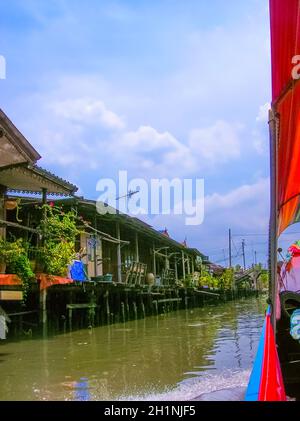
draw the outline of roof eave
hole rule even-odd
[[[36,150],[29,142],[25,137],[16,127],[3,111],[4,110],[0,109],[0,125],[5,132],[6,136],[8,135],[9,139],[17,150],[24,156],[24,160],[31,163],[36,163],[41,157],[39,153]]]

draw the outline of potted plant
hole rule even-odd
[[[14,255],[19,255],[22,251],[23,249],[21,244],[22,240],[14,241],[15,242],[10,242],[3,238],[0,238],[0,273],[6,273],[6,270],[7,264],[10,258]]]
[[[0,249],[1,261],[5,263],[7,273],[14,274],[18,275],[22,281],[23,297],[23,301],[25,301],[28,293],[29,284],[31,279],[34,278],[34,274],[31,268],[29,259],[27,255],[28,251],[28,246],[27,242],[22,239],[20,239],[13,241],[7,241],[3,239],[0,239]]]
[[[28,294],[30,283],[35,277],[34,273],[32,270],[30,262],[26,254],[22,252],[21,254],[13,256],[10,260],[7,265],[7,271],[14,274],[18,275],[22,281],[23,298],[23,302],[25,302]]]

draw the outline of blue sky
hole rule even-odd
[[[267,111],[270,98],[270,58],[268,0],[210,0],[141,0],[63,1],[11,0],[2,7],[0,18],[0,54],[6,57],[8,78],[0,81],[1,107],[42,155],[41,165],[80,186],[80,194],[90,198],[97,198],[96,183],[101,178],[116,178],[119,170],[128,170],[128,177],[161,178],[205,178],[205,221],[200,227],[185,227],[183,216],[145,218],[158,229],[168,228],[172,237],[181,242],[186,236],[189,246],[198,248],[218,262],[227,254],[227,233],[230,226],[234,235],[234,249],[239,254],[242,236],[245,235],[248,264],[253,262],[253,251],[258,250],[258,260],[266,260],[267,236],[246,236],[246,234],[265,234],[267,230],[269,206],[269,169]]]

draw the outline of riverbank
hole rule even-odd
[[[37,287],[32,287],[26,309],[12,307],[8,313],[10,319],[8,340],[23,339],[42,336],[46,337],[77,330],[119,323],[125,323],[131,320],[137,320],[156,315],[187,309],[200,308],[209,305],[218,305],[228,301],[257,296],[262,293],[249,289],[223,290],[213,290],[205,288],[190,288],[159,286],[131,286],[106,282],[100,283],[86,282],[61,285],[55,285],[41,290]]]

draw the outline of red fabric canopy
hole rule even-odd
[[[277,182],[278,196],[278,214],[279,220],[278,235],[284,231],[292,223],[300,221],[300,202],[299,198],[300,192],[300,86],[297,80],[293,79],[292,72],[296,64],[291,62],[296,55],[300,55],[300,0],[270,0],[271,30],[272,56],[272,74],[273,108],[278,115],[279,119],[278,146],[278,178]]]
[[[0,274],[0,286],[5,286],[9,285],[9,286],[13,285],[13,286],[17,285],[18,286],[22,285],[22,281],[21,280],[17,275],[13,274]]]
[[[59,285],[70,284],[74,282],[72,279],[60,277],[41,273],[40,273],[36,275],[39,282],[40,280],[40,290],[43,290],[48,288],[54,285]]]

